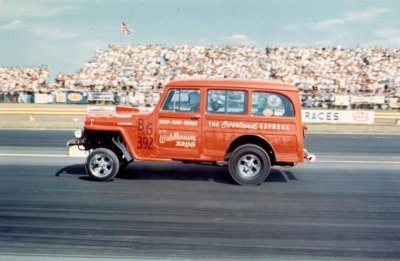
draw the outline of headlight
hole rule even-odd
[[[74,134],[75,138],[79,139],[83,137],[83,130],[81,129],[79,129],[75,131]]]

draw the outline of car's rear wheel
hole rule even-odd
[[[271,166],[270,159],[267,153],[260,147],[256,145],[251,144],[247,144],[239,147],[234,150],[229,160],[229,170],[232,177],[238,184],[243,185],[257,185],[263,182],[267,177],[270,171]]]
[[[88,156],[86,160],[86,165],[85,163],[86,170],[89,175],[96,180],[101,181],[107,181],[111,180],[115,177],[119,170],[119,161],[117,156],[112,150],[104,148],[99,148],[92,151]]]

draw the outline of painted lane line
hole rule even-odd
[[[355,164],[400,164],[400,161],[371,161],[363,160],[365,161],[359,160],[317,160],[316,162],[310,163],[308,164],[329,163],[336,163]],[[64,158],[75,158],[64,154],[33,154],[7,153],[0,153],[0,156],[9,157],[45,157]]]
[[[9,157],[55,157],[59,158],[64,157],[69,157],[68,155],[60,154],[25,154],[7,153],[0,153],[0,156]]]
[[[400,164],[400,161],[370,161],[352,160],[317,160],[317,161],[310,164],[321,163],[338,163],[355,164]]]

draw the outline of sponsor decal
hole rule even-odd
[[[131,122],[118,122],[117,124],[120,126],[133,126],[133,123]]]
[[[241,121],[240,122],[222,121],[223,122],[217,121],[207,121],[207,126],[211,128],[233,129],[255,130],[265,130],[286,131],[290,131],[290,126],[289,124],[269,123],[261,123],[257,122],[253,123],[249,123]]]
[[[160,135],[160,143],[162,144],[171,141],[181,140],[184,141],[196,141],[196,137],[193,135],[189,135],[181,134],[178,132],[173,132],[175,133],[171,133]]]
[[[115,115],[110,113],[111,114],[103,114],[97,113],[95,114],[90,114],[89,117],[92,118],[100,119],[101,118],[106,118],[108,119],[115,118]]]
[[[358,122],[364,122],[368,121],[368,113],[361,111],[357,111],[353,113],[353,119]]]
[[[175,147],[191,148],[195,148],[197,139],[195,135],[189,134],[183,134],[179,132],[172,132],[168,133],[160,134],[159,138],[159,142],[160,144],[164,144],[170,142],[174,142]]]
[[[159,125],[167,125],[182,126],[197,127],[198,125],[198,121],[188,120],[176,120],[164,119],[160,119],[159,121]]]
[[[282,101],[281,98],[276,95],[270,95],[267,100],[268,105],[274,108],[277,107],[281,106],[282,105]]]
[[[118,118],[122,118],[127,119],[132,117],[132,115],[130,114],[115,114],[115,117]]]

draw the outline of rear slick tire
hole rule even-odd
[[[109,181],[113,179],[117,174],[119,170],[119,161],[117,156],[112,150],[104,148],[99,148],[92,151],[87,157],[85,167],[88,174],[94,179],[98,181]]]
[[[246,144],[241,146],[240,146],[234,150],[230,158],[228,163],[229,171],[232,177],[238,184],[242,185],[253,186],[261,184],[265,180],[269,174],[271,167],[270,159],[267,153],[260,147],[256,145],[250,144]]]

